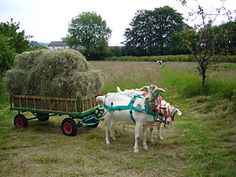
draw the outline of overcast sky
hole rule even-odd
[[[68,26],[72,18],[80,14],[81,12],[94,11],[99,15],[107,22],[107,26],[112,29],[112,34],[108,45],[121,45],[120,43],[124,40],[123,36],[125,28],[129,27],[129,24],[133,18],[137,10],[144,9],[153,10],[153,9],[167,5],[181,13],[186,17],[188,10],[175,0],[0,0],[0,21],[3,22],[10,21],[11,17],[16,22],[20,22],[20,28],[25,31],[27,35],[33,35],[32,41],[33,40],[40,42],[48,42],[60,40],[67,35]],[[221,0],[199,0],[200,4],[204,4],[204,7],[209,11],[221,5]],[[225,6],[230,10],[236,9],[236,0],[226,0]],[[193,8],[196,6],[195,0],[188,0]]]

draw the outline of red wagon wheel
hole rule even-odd
[[[28,121],[25,116],[21,114],[17,114],[14,119],[14,124],[17,128],[21,128],[29,126],[28,125]]]
[[[72,118],[65,118],[62,122],[61,127],[63,134],[67,135],[68,136],[75,136],[77,133],[77,126],[75,122]]]

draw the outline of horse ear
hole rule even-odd
[[[121,91],[120,87],[117,87],[117,92],[119,93],[123,93],[123,91]]]
[[[149,86],[145,86],[141,88],[138,90],[145,91],[147,92],[149,88]]]
[[[177,112],[178,115],[181,116],[183,115],[181,111],[180,110],[176,108]]]
[[[161,88],[158,88],[158,91],[161,92],[166,93],[165,89]]]
[[[148,88],[153,91],[154,89],[159,88],[155,85],[150,85]]]

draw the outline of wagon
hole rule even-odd
[[[92,95],[87,97],[79,98],[81,97],[69,98],[54,97],[36,96],[29,96],[15,95],[10,97],[10,109],[18,111],[18,113],[14,119],[14,124],[17,128],[28,127],[28,121],[36,119],[40,121],[47,121],[52,116],[62,116],[66,115],[67,117],[62,120],[61,127],[62,131],[65,135],[70,136],[76,136],[78,128],[83,127],[97,127],[100,121],[103,116],[103,108],[98,106],[96,103],[96,96]],[[27,118],[23,113],[28,112],[32,113],[33,117]]]

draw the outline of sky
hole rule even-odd
[[[20,29],[25,31],[26,35],[32,35],[33,37],[31,40],[48,43],[52,41],[59,41],[68,34],[68,27],[72,18],[77,16],[82,12],[86,12],[91,11],[95,12],[102,17],[102,19],[106,21],[107,25],[112,31],[109,41],[109,46],[114,46],[121,45],[121,42],[124,41],[124,32],[126,28],[130,27],[129,25],[135,15],[136,11],[141,9],[152,10],[166,5],[171,7],[183,15],[183,17],[187,17],[188,8],[184,7],[178,2],[175,0],[0,0],[0,22],[10,21],[11,17],[16,22],[20,22]],[[217,7],[220,7],[222,3],[221,0],[198,0],[199,4],[203,5],[206,10],[210,12]],[[225,5],[226,8],[232,10],[236,9],[236,0],[226,0]],[[194,8],[198,7],[195,0],[188,0],[189,4],[189,7]],[[195,22],[186,22],[190,24]],[[218,22],[221,23],[222,20]]]

